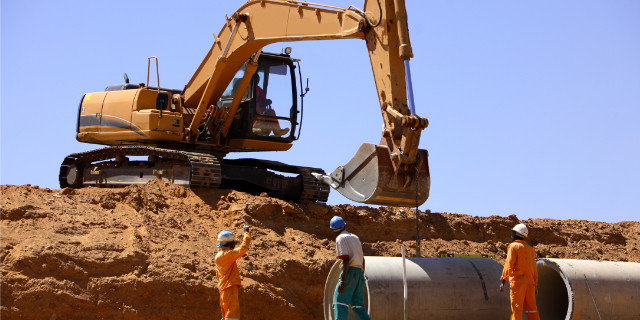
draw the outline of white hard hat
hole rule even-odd
[[[523,224],[517,224],[512,230],[516,231],[516,233],[517,233],[524,238],[526,238],[528,235],[528,228]]]
[[[220,232],[217,238],[217,241],[220,242],[226,243],[227,242],[236,240],[234,235],[231,231],[227,230],[223,230],[225,231]]]

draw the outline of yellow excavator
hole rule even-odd
[[[421,131],[428,126],[428,120],[415,115],[408,59],[412,57],[404,0],[366,0],[362,9],[352,6],[345,8],[292,0],[253,0],[245,3],[226,21],[205,57],[183,90],[160,87],[157,57],[148,58],[147,83],[132,84],[125,73],[125,84],[109,85],[104,92],[86,93],[79,104],[76,139],[81,142],[108,145],[101,149],[68,155],[63,161],[59,176],[60,186],[78,188],[85,186],[114,187],[145,183],[152,179],[160,179],[189,187],[228,188],[256,194],[266,192],[269,196],[289,200],[326,201],[331,187],[353,201],[377,205],[412,206],[424,203],[428,197],[430,185],[427,150],[418,149]],[[322,169],[289,165],[279,162],[254,159],[224,159],[230,152],[287,151],[299,136],[303,117],[303,99],[309,88],[303,89],[299,60],[291,57],[290,47],[280,54],[261,52],[264,46],[278,42],[328,40],[332,39],[363,39],[368,50],[384,123],[380,145],[364,143],[348,163],[327,175]],[[148,86],[153,62],[156,70],[157,87]]]

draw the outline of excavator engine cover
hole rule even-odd
[[[328,176],[318,177],[349,199],[354,201],[368,204],[410,207],[423,204],[429,196],[430,182],[428,163],[428,151],[418,149],[418,160],[415,165],[410,165],[405,168],[397,168],[391,159],[391,154],[388,146],[363,143],[353,158],[345,165],[339,167]]]

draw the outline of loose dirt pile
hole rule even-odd
[[[247,256],[239,261],[243,284],[241,299],[243,319],[319,319],[323,318],[322,303],[325,277],[335,260],[333,233],[327,228],[331,216],[338,215],[346,219],[348,229],[360,237],[366,255],[399,256],[401,244],[407,246],[411,255],[415,253],[415,213],[413,209],[356,207],[348,205],[331,206],[313,203],[294,203],[227,190],[192,190],[155,180],[146,185],[115,189],[50,190],[31,186],[1,186],[1,315],[2,319],[111,318],[133,319],[220,318],[219,304],[214,262],[216,234],[227,228],[240,235],[243,223],[253,226],[254,240]],[[492,254],[503,264],[511,227],[521,221],[530,228],[530,239],[539,256],[640,262],[640,222],[607,223],[545,219],[518,220],[516,216],[473,217],[468,215],[426,212],[419,217],[423,256],[437,256],[442,253]]]

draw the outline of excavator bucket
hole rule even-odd
[[[328,184],[347,198],[354,201],[369,204],[395,206],[405,206],[410,207],[423,204],[429,196],[430,182],[428,163],[428,152],[422,149],[418,150],[419,159],[415,165],[411,165],[406,168],[397,168],[391,159],[391,153],[388,146],[363,143],[353,158],[345,165],[339,167],[329,175],[313,174],[316,178]]]

